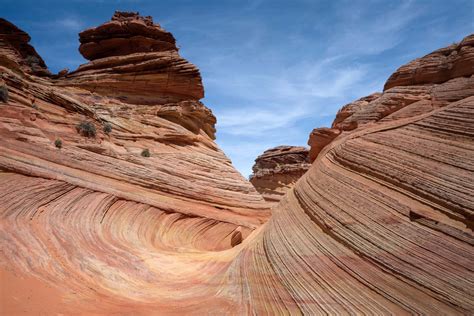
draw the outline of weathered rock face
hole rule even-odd
[[[165,31],[149,17],[141,17],[136,13],[116,12],[110,21],[96,28],[91,28],[80,33],[81,44],[80,49],[81,54],[92,62],[80,66],[77,70],[67,74],[65,78],[57,82],[58,85],[79,87],[102,95],[119,99],[127,103],[144,104],[159,104],[174,103],[186,100],[198,100],[205,97],[200,74],[197,68],[179,55],[174,38],[171,33]]]
[[[474,114],[473,73],[442,82],[393,87],[359,107],[337,123],[356,122],[356,129],[335,128],[341,133],[320,150],[312,166],[273,208],[269,221],[268,205],[249,183],[239,175],[213,141],[214,116],[204,105],[183,89],[179,100],[163,102],[162,90],[148,91],[143,87],[130,99],[126,88],[119,99],[104,85],[95,93],[88,82],[105,80],[97,68],[56,79],[41,78],[1,64],[0,69],[10,97],[6,104],[0,102],[0,279],[9,289],[0,294],[4,314],[28,313],[33,314],[309,314],[473,314],[474,252]],[[91,62],[120,59],[153,51],[99,58]],[[158,79],[153,69],[152,87]]]
[[[330,128],[315,128],[311,133],[308,141],[308,145],[310,146],[309,156],[309,160],[312,162],[315,160],[319,153],[322,149],[336,138],[340,133],[340,129]]]
[[[349,122],[342,124],[347,118],[351,116],[355,113],[360,111],[371,102],[377,99],[381,96],[381,93],[374,93],[374,94],[361,98],[357,100],[342,107],[338,112],[334,121],[333,120],[332,128],[343,130],[351,130],[357,128],[357,122],[351,121],[353,122]]]
[[[266,313],[275,314],[289,312],[309,314],[338,313],[383,314],[470,314],[474,311],[472,283],[474,276],[471,268],[474,261],[474,199],[474,77],[473,60],[458,74],[420,84],[393,86],[381,93],[371,95],[344,106],[337,115],[331,129],[325,128],[315,129],[310,137],[313,165],[273,208],[273,215],[259,239],[238,257],[246,258],[247,270],[242,274],[252,273],[253,280],[247,280],[243,287],[259,297],[272,297],[276,292],[281,299],[262,308]],[[436,69],[421,67],[413,71],[424,78],[423,71],[436,73]],[[421,57],[418,64],[425,65],[425,59]],[[264,278],[258,272],[262,270],[266,271]]]
[[[262,245],[279,278],[268,277],[267,282],[282,285],[292,298],[303,303],[296,303],[300,312],[309,314],[346,312],[383,314],[392,313],[420,313],[471,314],[474,310],[471,282],[474,278],[471,267],[474,262],[474,201],[472,197],[474,193],[474,60],[468,57],[472,49],[472,34],[458,45],[442,49],[401,67],[388,81],[384,92],[371,95],[344,106],[337,115],[331,129],[315,129],[310,137],[311,152],[316,152],[317,159],[310,169],[273,209],[273,216],[265,230],[263,240],[271,240],[269,245]],[[289,310],[294,304],[281,304],[281,310]],[[275,231],[292,233],[276,235]],[[295,266],[300,273],[294,274]]]
[[[281,297],[287,297],[265,309],[271,313],[294,311],[310,315],[326,313],[333,314],[349,312],[364,314],[470,314],[474,311],[472,282],[474,278],[472,267],[474,260],[473,212],[474,174],[474,95],[431,112],[382,123],[346,134],[342,134],[322,151],[310,169],[273,209],[273,215],[255,249],[262,249],[259,255],[255,254],[247,265],[266,271],[264,286],[248,281],[253,292],[267,298],[277,291]],[[269,263],[260,259],[264,253]],[[250,256],[250,249],[242,257]],[[255,273],[255,280],[262,276]]]
[[[0,17],[0,65],[10,69],[25,72],[23,73],[34,74],[40,76],[50,75],[42,58],[38,55],[36,51],[29,43],[31,39],[29,35],[15,26],[15,25]]]
[[[415,60],[399,68],[387,81],[384,87],[384,91],[396,86],[404,86],[424,84],[431,84],[442,83],[454,78],[471,76],[474,71],[474,35],[469,35],[460,42],[438,50],[423,57]]]
[[[138,13],[130,12],[115,12],[110,22],[105,23],[98,27],[89,29],[84,31],[79,34],[79,39],[81,43],[79,50],[84,57],[89,60],[93,60],[106,57],[126,55],[134,53],[147,52],[170,51],[177,51],[176,42],[172,34],[161,28],[159,24],[154,23],[152,17],[142,17]]]
[[[201,91],[199,71],[173,51],[162,56],[163,52],[134,52],[120,51],[120,56],[105,56],[64,77],[54,79],[29,76],[30,70],[21,67],[21,62],[11,41],[2,40],[0,73],[9,93],[8,103],[0,103],[0,214],[2,258],[0,262],[2,279],[12,280],[12,296],[2,292],[2,310],[12,315],[21,310],[50,313],[93,312],[105,313],[147,309],[147,299],[164,301],[182,280],[187,286],[192,279],[199,289],[206,283],[205,268],[213,253],[238,246],[269,218],[269,207],[249,182],[238,173],[213,141],[216,118],[193,94],[191,82],[179,64],[191,66]],[[38,304],[24,305],[27,299],[18,301],[13,297],[23,297],[33,285],[40,291],[54,291],[54,296]],[[218,259],[211,270],[220,271],[229,263]],[[62,297],[75,295],[76,299],[64,304]],[[169,96],[172,84],[181,97]],[[121,82],[109,85],[103,82],[111,77]],[[25,274],[34,280],[17,281]],[[197,271],[203,275],[197,279],[190,276]],[[88,88],[100,85],[100,93]],[[137,82],[146,76],[148,85]],[[162,62],[163,69],[150,66]],[[154,288],[146,294],[139,289]],[[92,307],[102,300],[104,306]],[[162,80],[168,80],[169,86],[164,85]],[[146,149],[151,157],[144,157]]]
[[[288,189],[292,187],[301,176],[309,169],[310,165],[308,158],[308,149],[304,147],[292,146],[279,146],[274,148],[267,150],[255,160],[253,168],[253,173],[250,178],[250,182],[252,183],[259,193],[261,193],[265,200],[269,202],[278,202],[283,196]]]

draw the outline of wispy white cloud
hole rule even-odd
[[[198,66],[201,72],[206,93],[204,103],[212,109],[217,118],[217,141],[244,175],[249,175],[254,158],[267,148],[283,144],[304,145],[312,128],[330,124],[337,110],[346,103],[381,89],[386,78],[398,67],[405,62],[465,36],[472,28],[472,0],[441,1],[422,1],[338,0],[330,1],[296,0],[292,1],[276,0],[211,1],[206,7],[195,1],[163,1],[156,5],[153,1],[141,1],[139,6],[133,6],[133,0],[120,1],[122,9],[137,10],[146,15],[151,15],[176,37],[182,56]],[[28,18],[24,21],[35,35],[33,39],[43,37],[49,40],[34,42],[40,53],[57,69],[67,66],[73,69],[75,65],[83,62],[77,51],[77,33],[87,27],[95,25],[117,9],[116,3],[101,0],[72,1],[86,10],[72,10],[66,5],[49,10],[40,5],[42,21]],[[92,12],[86,15],[79,12]]]
[[[275,75],[220,78],[215,81],[211,80],[211,84],[216,85],[231,94],[238,94],[241,104],[231,104],[215,111],[218,118],[218,129],[222,134],[239,135],[258,137],[269,134],[274,135],[282,132],[293,125],[299,120],[306,117],[316,117],[320,114],[332,113],[333,109],[328,109],[327,101],[332,98],[341,99],[353,90],[360,83],[367,71],[365,66],[352,67],[336,64],[337,59],[333,58],[310,64],[304,62]]]
[[[275,35],[264,24],[251,18],[238,20],[239,28],[242,32],[239,37],[224,41],[227,45],[216,51],[208,50],[203,60],[197,62],[203,71],[207,94],[216,93],[221,103],[213,109],[217,118],[218,141],[240,171],[246,176],[250,174],[253,160],[267,148],[284,144],[305,145],[310,131],[324,122],[329,122],[341,106],[353,100],[381,89],[386,77],[381,77],[376,64],[365,56],[378,55],[398,45],[403,37],[403,30],[421,14],[410,1],[404,1],[385,11],[375,11],[369,6],[353,5],[349,2],[335,13],[333,24],[321,31],[326,36],[319,40],[297,28],[293,32],[279,36],[280,44],[269,42],[268,38]],[[212,30],[212,38],[220,43],[231,32],[226,28]],[[303,51],[287,51],[285,45],[293,45],[308,48]]]
[[[28,24],[32,25],[35,29],[48,30],[53,30],[56,34],[60,33],[71,32],[78,32],[83,30],[86,26],[84,19],[79,16],[71,15],[70,16],[66,16],[59,18],[51,19],[47,21],[29,21]]]
[[[337,33],[332,31],[328,47],[328,53],[339,53],[365,55],[372,55],[381,53],[394,47],[400,43],[403,38],[403,29],[412,23],[422,12],[415,6],[413,1],[392,2],[387,4],[383,11],[373,10],[369,2],[367,6],[362,6],[358,2],[348,3],[337,12],[338,18],[333,27],[337,29]]]
[[[76,30],[79,31],[83,29],[84,27],[84,23],[79,18],[75,17],[65,17],[52,22],[56,27],[60,27],[65,28],[76,31]]]

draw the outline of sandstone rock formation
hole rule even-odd
[[[202,271],[207,264],[201,259],[215,252],[237,246],[265,222],[269,215],[268,206],[250,183],[235,170],[228,159],[213,141],[216,121],[211,111],[198,101],[202,94],[201,79],[197,68],[180,57],[175,49],[171,52],[138,52],[119,51],[81,66],[79,70],[56,79],[34,76],[22,58],[31,52],[29,46],[17,45],[9,35],[11,29],[30,38],[6,21],[0,31],[1,76],[8,89],[9,101],[0,106],[0,204],[2,257],[1,261],[2,279],[11,279],[13,284],[31,285],[17,281],[24,276],[33,277],[40,289],[53,287],[56,297],[50,305],[69,313],[79,304],[81,311],[107,313],[121,310],[120,306],[134,290],[132,307],[146,306],[146,300],[160,296],[167,297],[177,281],[202,283],[195,278],[185,278],[192,271]],[[23,306],[7,293],[2,292],[2,309],[12,314],[24,309],[35,313],[46,307]],[[148,296],[135,291],[158,281]],[[149,19],[136,16],[132,23],[144,20],[147,28],[156,28]],[[80,133],[77,126],[83,123],[96,132]],[[77,301],[63,304],[61,297],[76,295]],[[94,307],[98,297],[108,297],[102,306]],[[140,155],[145,148],[152,154],[149,158]],[[128,26],[121,31],[141,32]],[[54,145],[58,139],[63,146],[59,149]],[[166,284],[158,295],[159,283]],[[111,31],[110,39],[118,35]],[[221,270],[217,261],[214,269]],[[26,293],[24,287],[16,292]],[[123,292],[117,286],[129,289]],[[149,36],[145,29],[142,36]]]
[[[104,23],[98,27],[89,29],[84,31],[79,34],[79,39],[81,43],[79,51],[86,59],[93,60],[106,57],[133,54],[131,53],[162,51],[177,51],[176,42],[172,34],[166,31],[158,24],[154,23],[152,17],[143,17],[134,12],[119,12],[117,11],[109,22]]]
[[[80,33],[81,44],[80,49],[81,54],[92,62],[80,66],[77,70],[67,74],[66,80],[59,80],[58,85],[79,87],[102,95],[119,99],[127,103],[142,104],[158,104],[175,103],[181,101],[198,100],[204,97],[204,92],[199,71],[196,67],[180,56],[173,36],[154,23],[151,17],[143,17],[135,13],[116,12],[110,21],[96,28],[91,28]]]
[[[473,272],[474,256],[474,60],[469,57],[473,47],[471,34],[459,44],[465,53],[456,62],[464,65],[448,75],[443,69],[445,64],[438,64],[439,69],[429,67],[433,53],[400,68],[388,81],[384,93],[376,93],[344,106],[338,113],[331,129],[315,129],[310,137],[310,155],[315,161],[308,171],[272,210],[273,214],[261,237],[253,246],[265,254],[267,262],[255,255],[253,264],[266,272],[263,283],[273,286],[260,287],[249,281],[244,285],[255,289],[255,295],[270,297],[278,293],[280,299],[277,304],[269,304],[263,309],[268,313],[336,314],[341,313],[370,314],[472,314],[474,310]],[[401,78],[410,66],[418,78],[433,78],[433,81],[413,79],[395,84],[392,78]],[[247,248],[243,256],[249,256]]]
[[[31,39],[29,35],[15,26],[15,25],[0,17],[0,50],[2,54],[0,56],[0,66],[3,66],[12,70],[19,71],[40,76],[44,76],[50,74],[43,60],[29,43]]]
[[[292,146],[278,146],[267,150],[255,160],[253,168],[253,173],[250,177],[250,181],[267,202],[278,202],[283,196],[288,189],[292,187],[301,176],[309,169],[310,165],[308,158],[308,149],[304,147]]]
[[[94,60],[62,78],[39,77],[22,66],[21,52],[2,35],[0,39],[1,75],[9,90],[8,103],[0,103],[0,281],[9,288],[0,295],[2,310],[5,314],[240,314],[472,314],[474,310],[474,224],[474,88],[472,59],[459,60],[465,69],[429,82],[412,81],[385,89],[384,93],[346,107],[333,126],[339,133],[319,151],[312,166],[269,212],[268,205],[249,183],[239,175],[213,141],[215,117],[199,100],[200,76],[196,68],[179,57],[176,51],[132,51],[112,48],[114,41],[96,42],[91,50]],[[142,30],[155,29],[149,18],[117,13],[120,24],[138,20]],[[95,38],[107,40],[140,36],[133,32],[119,37],[125,27],[112,35]],[[178,71],[177,61],[194,71]],[[143,32],[145,38],[155,39],[152,30]],[[472,49],[472,43],[461,47],[459,51]],[[147,148],[151,157],[140,155]],[[418,73],[432,69],[420,66]],[[59,138],[63,147],[54,146]]]
[[[335,128],[326,128],[315,128],[311,133],[309,137],[308,144],[310,147],[309,155],[309,159],[312,163],[315,160],[321,150],[327,145],[331,142],[340,134],[340,130]]]
[[[465,77],[471,76],[473,71],[474,55],[474,35],[469,35],[463,39],[460,43],[455,43],[447,47],[435,51],[421,58],[419,58],[401,67],[393,74],[389,78],[384,86],[384,90],[397,86],[404,86],[424,84],[433,84],[442,83],[454,78]]]

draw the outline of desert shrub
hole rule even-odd
[[[4,102],[4,103],[8,102],[8,90],[6,86],[5,85],[1,85],[0,88],[0,101]]]
[[[96,129],[93,123],[92,122],[84,121],[80,123],[76,126],[76,128],[77,132],[82,135],[86,137],[95,137],[96,135]]]
[[[107,134],[109,134],[112,130],[112,125],[110,123],[106,122],[103,127],[103,131]]]
[[[38,110],[39,110],[39,108],[37,104],[35,103],[34,102],[31,106],[33,109]]]
[[[146,157],[150,157],[151,155],[150,151],[148,150],[150,149],[143,149],[142,153],[141,151],[141,156]]]
[[[58,139],[55,140],[55,146],[59,149],[63,148],[62,147],[62,140],[58,138]]]
[[[28,66],[29,65],[33,70],[37,70],[38,67],[39,69],[39,65],[40,61],[38,57],[33,55],[30,55],[26,57],[25,60]]]

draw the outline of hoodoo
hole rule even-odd
[[[116,12],[110,21],[105,23],[98,27],[85,30],[79,34],[81,44],[79,50],[82,55],[91,62],[80,66],[76,71],[69,74],[58,84],[79,87],[106,96],[117,98],[127,103],[146,104],[155,104],[176,103],[180,101],[196,101],[204,97],[204,92],[199,71],[196,67],[180,56],[173,35],[154,23],[151,17],[141,17],[138,13],[122,12]]]
[[[7,21],[0,20],[0,241],[1,309],[4,314],[256,314],[474,314],[474,35],[403,66],[388,79],[384,92],[368,96],[341,108],[332,127],[313,131],[310,139],[312,166],[283,196],[280,189],[269,193],[281,200],[271,208],[248,180],[244,179],[214,142],[216,117],[200,100],[204,93],[198,68],[179,56],[174,37],[149,18],[133,13],[117,12],[109,22],[80,33],[80,52],[90,61],[72,72],[50,77],[41,59],[28,44],[29,36]],[[306,149],[286,147],[270,150],[257,159],[257,174],[289,169],[288,160],[306,169]],[[30,65],[27,56],[37,56],[38,63]],[[257,186],[266,198],[264,185]]]

